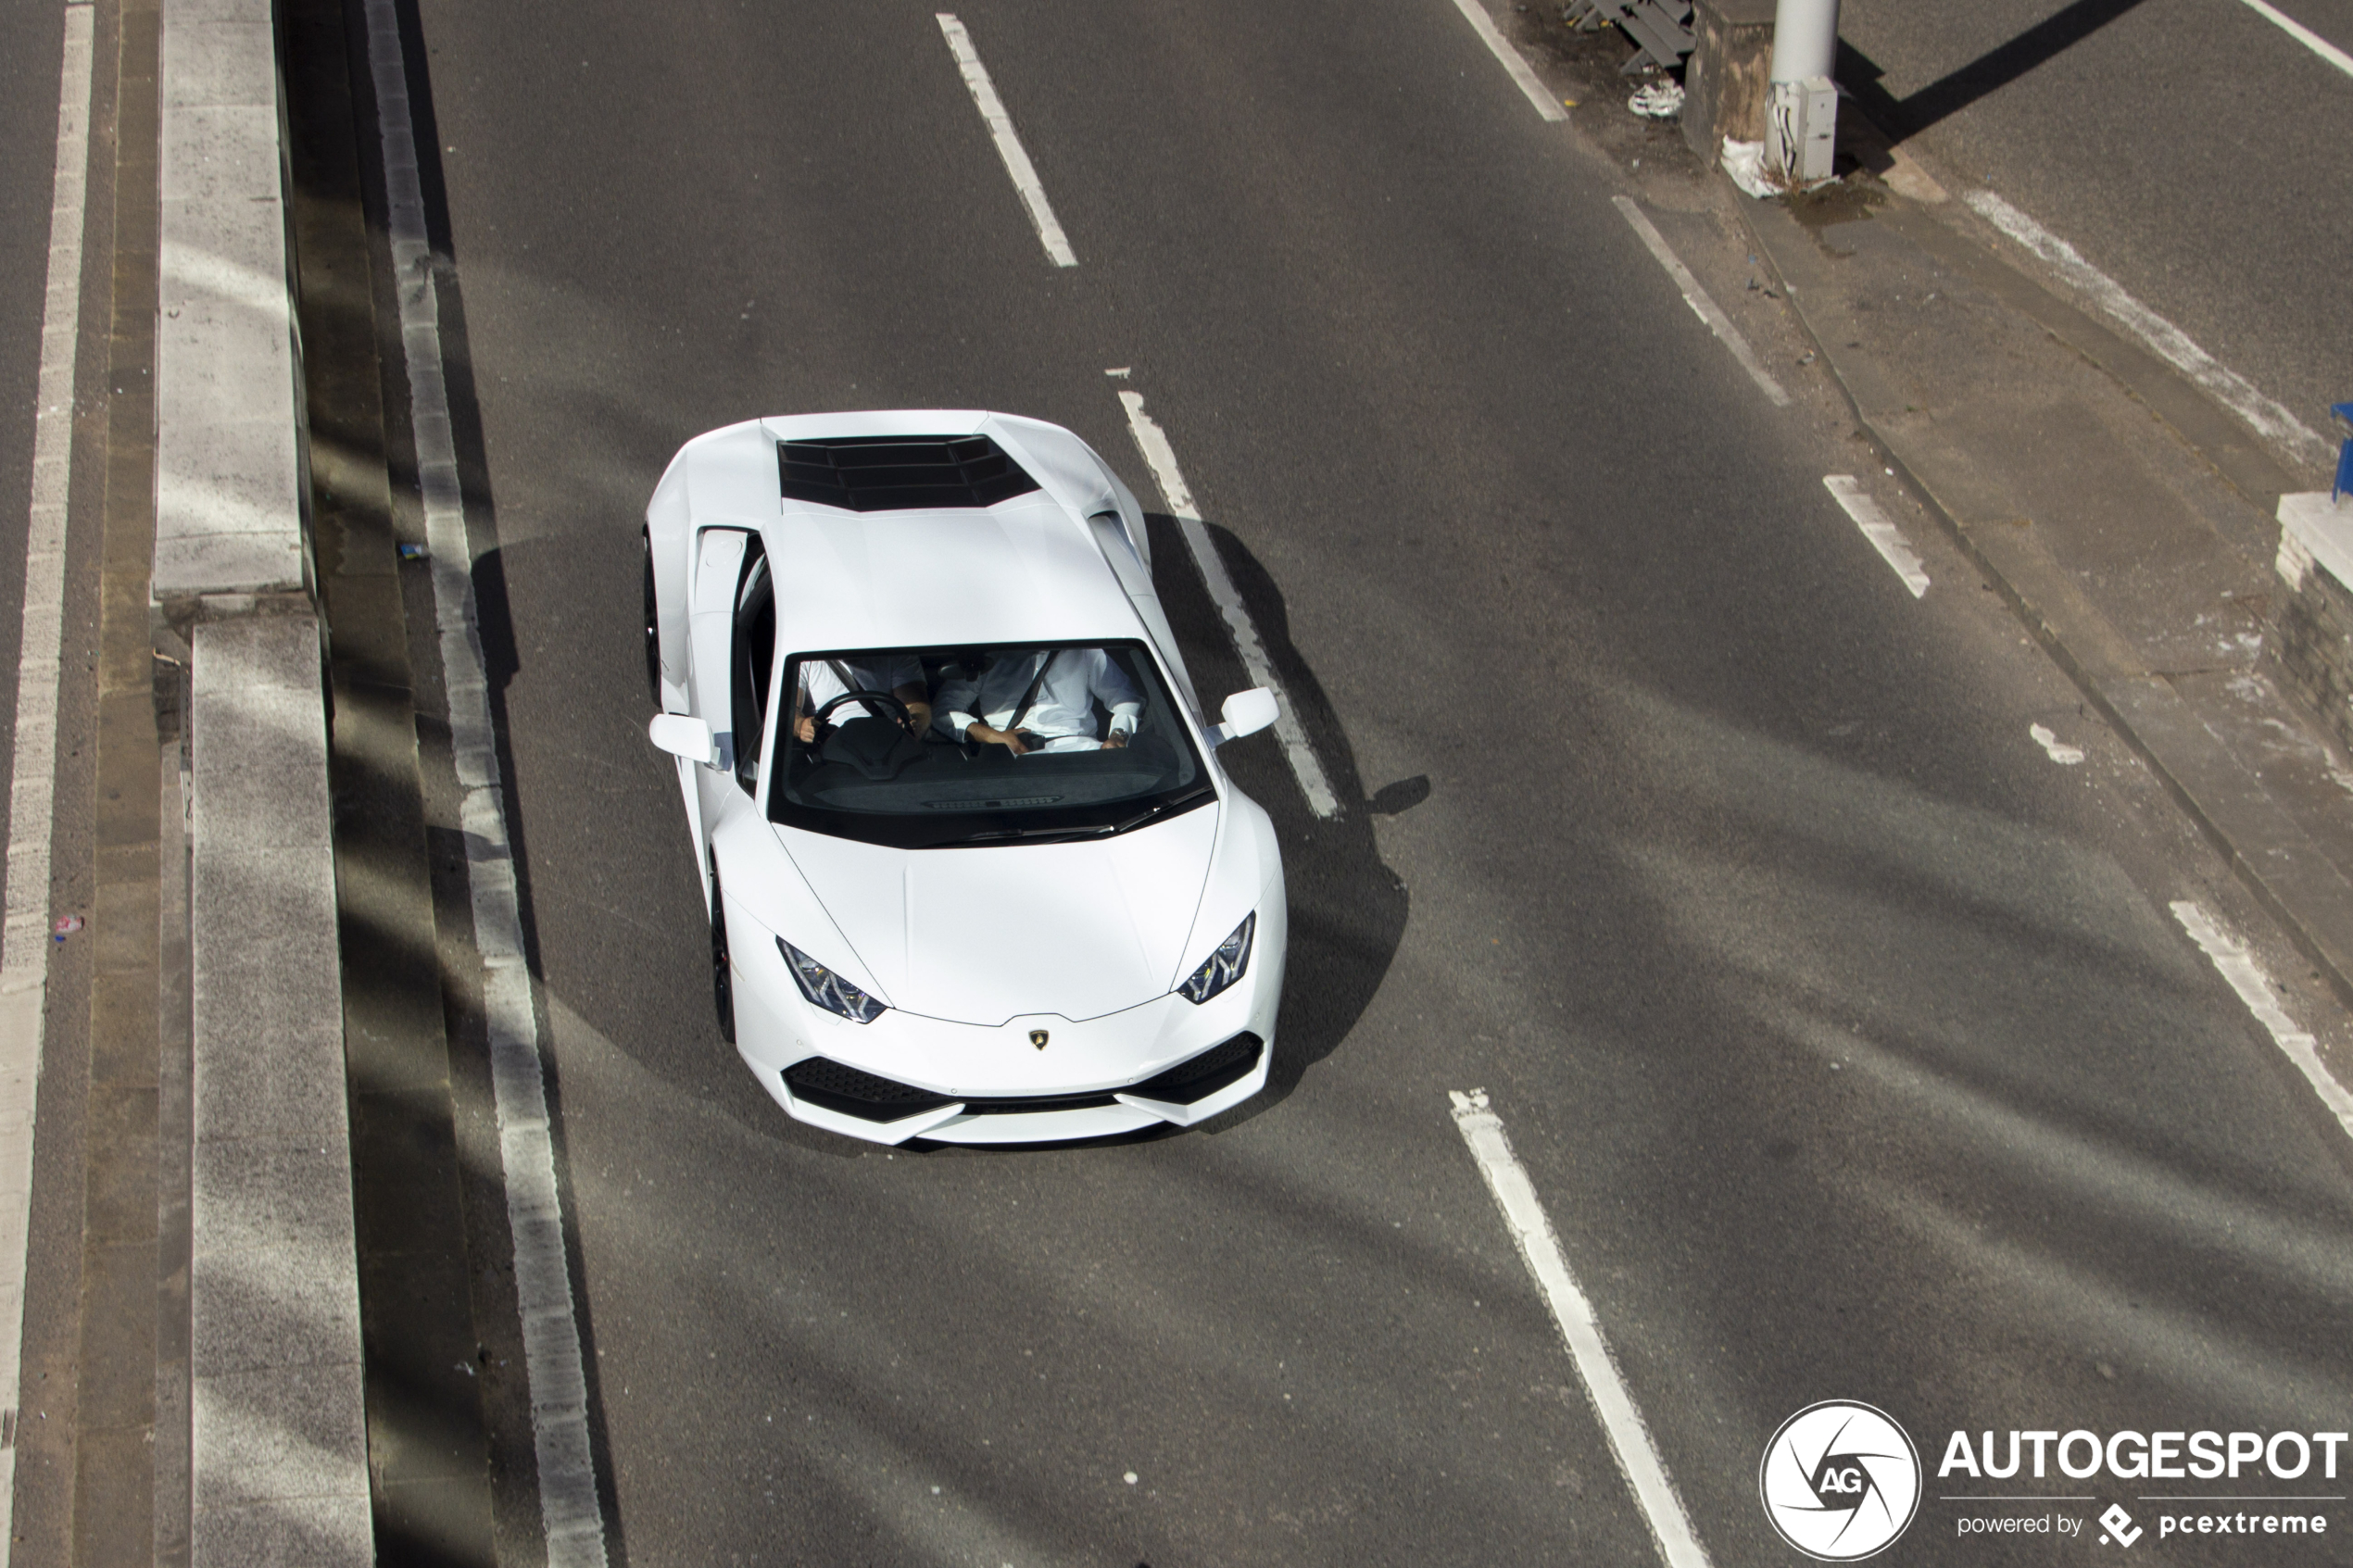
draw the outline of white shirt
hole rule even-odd
[[[1038,750],[1066,751],[1098,748],[1092,703],[1099,698],[1111,712],[1111,732],[1124,736],[1135,733],[1142,709],[1141,696],[1125,672],[1100,648],[1066,648],[998,657],[976,681],[958,674],[942,684],[937,702],[950,733],[960,736],[976,721],[1000,731],[1014,725],[1048,742]],[[1038,676],[1041,659],[1047,660],[1045,675],[1025,714],[1014,710]]]
[[[885,654],[869,659],[802,659],[799,664],[801,696],[799,713],[812,717],[825,703],[848,691],[862,690],[893,695],[900,685],[926,686],[920,660],[911,655]],[[837,725],[855,718],[872,716],[865,703],[847,703],[831,714],[826,722]],[[851,684],[845,686],[835,670],[837,663],[849,674]],[[887,710],[881,716],[898,719],[896,711]]]

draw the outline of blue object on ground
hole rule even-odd
[[[2332,506],[2338,504],[2347,494],[2353,493],[2353,433],[2349,435],[2341,445],[2339,458],[2332,490]],[[2332,413],[2342,428],[2353,433],[2353,401],[2332,406]]]

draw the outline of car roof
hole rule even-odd
[[[780,646],[787,652],[1149,638],[1086,520],[1118,508],[1102,463],[1074,434],[1040,421],[971,410],[900,411],[801,416],[749,421],[697,437],[682,453],[694,527],[749,526],[762,534],[775,587]],[[987,435],[1038,485],[988,507],[854,511],[781,495],[778,444],[875,437]]]

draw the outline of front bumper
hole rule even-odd
[[[928,1019],[893,1010],[862,1026],[806,1005],[784,972],[737,950],[737,1051],[766,1091],[795,1119],[844,1135],[893,1146],[915,1137],[972,1144],[1018,1144],[1101,1137],[1164,1125],[1192,1126],[1240,1103],[1265,1087],[1273,1053],[1284,948],[1279,929],[1269,943],[1264,920],[1252,972],[1227,992],[1198,1007],[1173,994],[1100,1019],[1074,1022],[1057,1015],[1026,1015],[993,1027]],[[1032,1044],[1033,1031],[1048,1035],[1043,1049]]]
[[[1026,1097],[946,1097],[858,1072],[822,1057],[809,1057],[779,1075],[781,1102],[797,1119],[855,1137],[896,1145],[916,1136],[958,1143],[1029,1143],[1114,1135],[1160,1124],[1192,1125],[1243,1101],[1265,1085],[1271,1057],[1263,1040],[1247,1031],[1153,1078],[1123,1089]]]

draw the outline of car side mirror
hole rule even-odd
[[[715,767],[719,765],[719,748],[716,738],[706,721],[690,716],[665,713],[655,717],[648,725],[648,738],[660,750],[700,765]]]
[[[1222,724],[1211,730],[1209,739],[1213,746],[1256,733],[1274,723],[1278,716],[1278,704],[1275,694],[1267,688],[1252,688],[1228,696],[1221,710]]]

